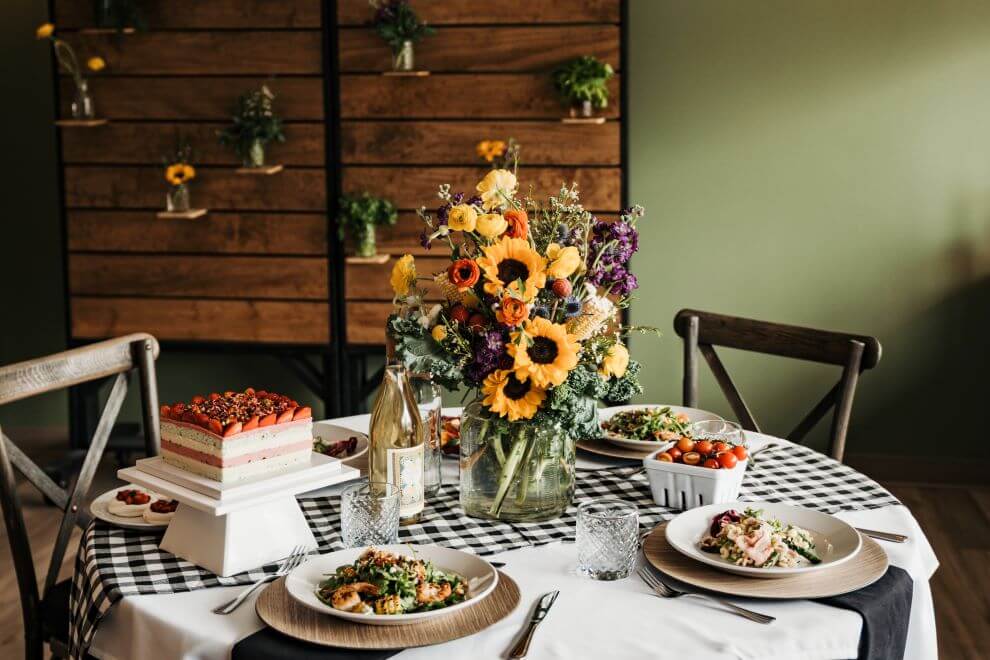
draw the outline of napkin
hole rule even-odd
[[[858,660],[900,660],[904,657],[912,604],[913,582],[907,571],[891,565],[884,576],[874,583],[862,589],[834,597],[819,599],[822,603],[858,612],[864,619],[859,645]]]
[[[288,658],[295,660],[383,660],[397,654],[401,650],[358,650],[331,648],[295,639],[282,634],[268,627],[266,627],[234,644],[231,654],[231,660],[270,660]]]

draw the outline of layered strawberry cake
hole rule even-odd
[[[190,403],[180,403],[161,407],[161,454],[164,461],[168,464],[222,483],[234,483],[245,479],[282,471],[290,466],[310,462],[313,444],[311,408],[282,395],[248,388],[244,391],[193,397]]]

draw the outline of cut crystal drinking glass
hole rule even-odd
[[[611,499],[584,502],[578,508],[576,537],[578,557],[577,570],[579,574],[598,580],[614,580],[626,578],[634,566],[638,550],[639,521],[636,507],[628,502]]]
[[[399,491],[393,484],[379,482],[364,482],[352,486],[344,490],[341,495],[341,528],[344,547],[353,547],[396,544],[398,540],[399,516]]]

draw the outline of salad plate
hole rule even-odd
[[[313,425],[314,451],[320,453],[340,459],[345,464],[367,453],[369,446],[369,440],[367,434],[326,422],[315,422]]]
[[[666,524],[665,537],[670,546],[685,556],[723,571],[754,578],[782,578],[818,572],[841,565],[856,556],[862,545],[860,534],[850,525],[831,515],[810,509],[778,503],[737,501],[708,505],[688,510]],[[733,560],[753,564],[754,559],[774,565],[739,565]],[[760,512],[758,519],[744,520],[748,509],[750,513]],[[735,526],[718,535],[715,525],[721,528],[726,524]],[[720,517],[731,511],[742,515]],[[724,552],[730,559],[724,558],[720,548],[726,546]],[[721,522],[713,523],[719,517]]]
[[[432,545],[398,544],[397,545],[375,546],[375,550],[429,562],[438,570],[462,580],[466,587],[464,599],[459,602],[434,609],[397,614],[378,614],[373,611],[366,613],[336,609],[318,595],[321,584],[343,567],[351,566],[369,549],[363,547],[351,548],[313,557],[290,573],[285,580],[285,587],[291,598],[308,609],[356,623],[379,626],[404,626],[442,617],[450,613],[467,609],[477,605],[494,590],[499,581],[498,572],[489,562],[473,554],[449,548]]]
[[[599,423],[602,430],[602,438],[611,444],[628,449],[647,451],[662,451],[673,446],[676,440],[646,439],[635,436],[648,434],[651,430],[671,432],[679,436],[688,429],[690,424],[695,422],[724,419],[714,413],[700,409],[664,404],[631,404],[599,409]],[[644,425],[638,428],[631,428],[640,424],[631,419],[631,413],[639,411],[664,411],[669,410],[667,417],[670,421],[665,423],[658,419],[654,419],[648,428]],[[617,424],[626,425],[627,423],[632,427],[627,430],[619,431],[605,427]]]

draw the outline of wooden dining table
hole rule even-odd
[[[406,660],[443,657],[505,658],[542,593],[559,589],[560,597],[532,640],[529,657],[536,658],[666,658],[856,658],[863,621],[856,612],[806,600],[761,600],[730,598],[731,602],[777,617],[773,624],[764,627],[696,598],[663,599],[635,576],[611,582],[591,581],[575,573],[576,549],[572,538],[564,537],[486,555],[487,560],[504,562],[503,572],[513,578],[522,592],[521,604],[509,616],[480,633],[440,645],[401,650],[396,657]],[[269,630],[255,612],[256,593],[241,608],[226,616],[211,613],[213,608],[236,595],[244,586],[204,588],[173,593],[163,584],[159,593],[125,595],[114,602],[98,624],[88,652],[98,658],[119,659],[144,657],[213,660],[243,657],[249,641],[265,638],[262,649],[285,643],[284,655],[301,644]],[[929,581],[938,564],[931,547],[910,511],[891,497],[881,506],[834,511],[834,515],[855,526],[905,534],[910,538],[904,544],[881,542],[892,565],[904,569],[914,581],[905,657],[919,660],[937,657],[934,611]],[[602,473],[635,474],[628,462],[581,453],[577,462],[579,481]],[[775,455],[799,450],[788,441],[750,432],[747,437],[752,453],[771,443],[778,445],[761,459],[762,469],[774,469]],[[454,495],[457,487],[457,460],[444,458],[444,491]],[[367,431],[369,415],[360,415],[328,421],[358,431]],[[855,475],[877,492],[886,492],[870,479],[822,456],[836,470]],[[335,500],[339,486],[301,496],[305,498]],[[327,650],[329,658],[368,657]],[[438,532],[436,544],[454,544]],[[488,523],[476,521],[480,534]],[[445,413],[458,414],[458,409],[445,409]]]

